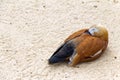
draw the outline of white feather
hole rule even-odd
[[[98,32],[99,30],[97,28],[93,27],[88,30],[92,36],[93,34],[94,36],[94,32]]]
[[[99,54],[101,54],[102,50],[102,49],[97,52],[92,56],[90,57],[93,57]]]

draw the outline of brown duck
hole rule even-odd
[[[108,43],[108,31],[106,30],[107,29],[101,26],[93,25],[95,26],[93,26],[88,29],[83,29],[76,32],[69,36],[64,42],[54,53],[50,58],[48,61],[49,61],[49,64],[51,64],[66,61],[64,60],[69,60],[69,64],[70,66],[74,66],[81,62],[85,62],[94,60],[100,57],[107,47]]]

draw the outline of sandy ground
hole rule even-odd
[[[120,1],[110,0],[55,0],[0,0],[0,80],[120,80],[120,25]],[[108,48],[103,56],[97,60],[92,62],[84,63],[78,65],[78,68],[69,67],[67,63],[62,63],[54,65],[48,65],[48,64],[47,60],[68,35],[80,29],[89,27],[94,24],[101,24],[106,26],[106,27],[109,31],[109,44]]]

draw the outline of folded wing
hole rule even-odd
[[[49,61],[50,64],[64,61],[68,58],[74,53],[75,47],[74,42],[73,44],[72,39],[76,38],[77,37],[81,36],[81,34],[85,32],[87,29],[83,29],[83,30],[78,31],[69,36],[64,42],[65,43],[61,45],[53,54],[50,58]]]
[[[76,53],[74,57],[73,55],[72,61],[71,59],[70,65],[73,66],[79,63],[79,62],[86,61],[84,60],[88,61],[100,54],[104,51],[107,45],[107,42],[99,38],[90,36],[88,34],[88,37],[82,42],[78,45],[76,47]],[[98,53],[99,52],[101,53]]]

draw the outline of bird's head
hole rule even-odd
[[[94,25],[88,29],[89,33],[93,36],[101,38],[105,40],[106,41],[108,41],[108,32],[105,27],[98,25]]]

